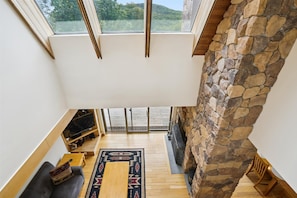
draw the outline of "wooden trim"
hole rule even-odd
[[[97,130],[97,134],[98,132],[97,136],[101,136],[100,127],[99,121],[98,114],[96,109],[93,109],[94,117]]]
[[[125,124],[126,128],[126,133],[128,133],[128,125],[127,112],[127,108],[124,108]]]
[[[86,8],[83,2],[83,0],[77,0],[78,4],[84,20],[86,26],[89,34],[89,36],[93,45],[95,51],[98,59],[102,59],[102,56],[100,48],[99,38],[98,37],[98,41],[95,37],[94,31],[93,31],[90,20],[88,16]]]
[[[31,9],[29,10],[34,13],[38,13],[38,16],[41,16],[41,20],[38,22],[34,21],[34,18],[36,21],[36,17],[32,17],[30,18],[27,16],[26,18],[26,14],[21,4],[16,0],[10,0],[8,1],[12,7],[16,12],[21,19],[34,36],[37,40],[47,52],[50,56],[51,58],[55,59],[48,37],[54,34],[48,24],[45,20],[42,14],[35,4],[34,2],[35,7],[30,5],[30,2],[28,2],[27,9]],[[39,32],[37,26],[41,26],[42,27],[38,27],[44,30],[43,34],[39,29]],[[30,22],[27,20],[31,20]]]
[[[16,173],[8,182],[4,187],[0,193],[0,197],[16,197],[16,196],[22,187],[40,163],[51,147],[56,141],[60,136],[62,132],[66,127],[67,125],[71,120],[77,111],[78,110],[68,110],[57,124],[51,131],[49,134],[29,157],[19,169]]]
[[[152,8],[152,0],[147,0],[146,7],[146,21],[145,28],[146,26],[145,33],[145,57],[149,57],[150,55],[150,44],[151,28],[151,24]]]
[[[195,20],[192,30],[192,34],[193,32],[195,36],[194,39],[194,45],[192,51],[192,56],[194,55],[195,49],[196,49],[200,38],[204,30],[207,23],[207,20],[209,20],[209,15],[211,11],[216,0],[202,0],[199,7]],[[207,47],[208,49],[208,46]]]
[[[99,128],[98,129],[100,137],[101,135],[105,135],[106,133],[104,125],[105,126],[103,115],[102,112],[103,112],[102,108],[101,110],[99,109],[94,110],[96,111],[96,116],[97,114]]]
[[[224,13],[226,12],[231,3],[230,0],[215,0],[213,3],[211,8],[207,16],[208,16],[205,23],[204,24],[202,28],[202,24],[198,25],[199,21],[195,26],[196,31],[195,34],[195,42],[192,53],[192,56],[197,55],[205,55],[208,49],[213,37],[216,33],[217,28],[218,24],[222,21]],[[210,6],[210,2],[206,2],[209,4],[206,4],[201,8],[201,12],[203,12],[207,10],[208,9],[202,8],[204,7],[208,7]],[[202,2],[203,4],[205,0]],[[199,7],[199,11],[200,13],[200,9]],[[200,33],[197,31],[201,31]],[[196,21],[198,18],[197,16]]]

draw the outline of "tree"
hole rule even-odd
[[[47,18],[48,18],[53,9],[53,7],[51,5],[51,0],[35,0],[40,9],[45,16]]]
[[[144,12],[143,8],[139,7],[138,4],[130,3],[125,6],[126,18],[122,18],[125,19],[143,19],[144,17]]]
[[[120,15],[121,17],[120,11],[120,7],[116,0],[95,0],[95,5],[97,12],[99,20],[115,20],[119,18]]]
[[[80,11],[76,0],[52,0],[51,3],[51,4],[54,8],[50,15],[51,19],[54,21],[75,21],[82,20],[82,16]]]

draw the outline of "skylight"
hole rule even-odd
[[[8,0],[16,10],[28,24],[33,33],[41,42],[45,49],[49,52],[50,56],[54,58],[54,54],[50,45],[48,37],[58,34],[88,34],[90,38],[95,51],[98,58],[102,58],[100,43],[100,35],[111,33],[143,33],[145,38],[145,57],[149,57],[150,51],[150,34],[156,32],[165,33],[190,32],[194,33],[194,43],[197,43],[207,17],[207,13],[211,10],[214,0]]]
[[[153,0],[152,11],[152,18],[151,31],[154,32],[181,32],[182,30],[183,0],[162,0],[164,1],[158,0]]]
[[[145,12],[145,0],[94,0],[94,5],[100,25],[102,33],[143,33],[145,28],[144,26]],[[151,32],[189,32],[191,31],[196,14],[199,7],[200,1],[186,0],[152,0],[152,11]],[[35,0],[36,3],[51,27],[55,34],[83,33],[87,33],[87,29],[83,20],[82,15],[76,0]]]
[[[35,0],[36,3],[47,20],[55,34],[83,33],[87,33],[87,30],[84,22],[79,8],[76,0]]]
[[[152,13],[152,24],[151,31],[154,32],[190,32],[192,28],[198,8],[198,7],[193,8],[193,1],[191,0],[153,0]],[[195,1],[196,3],[200,4],[200,1]]]
[[[138,1],[132,0],[93,0],[100,24],[102,33],[122,33],[120,32],[129,33],[133,33],[135,32],[140,33],[144,33],[144,0],[136,0]]]

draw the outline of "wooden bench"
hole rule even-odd
[[[57,166],[59,166],[67,162],[68,161],[70,161],[70,166],[81,166],[81,167],[85,166],[86,163],[84,154],[80,153],[66,153],[68,154],[64,154],[64,155],[60,161],[59,162]]]
[[[99,194],[99,198],[115,198],[113,197],[122,198],[127,198],[128,194],[128,187],[129,167],[129,162],[127,161],[125,162],[107,162],[105,166],[102,182]]]

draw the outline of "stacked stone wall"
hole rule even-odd
[[[219,26],[208,51],[205,56],[205,62],[203,67],[199,93],[196,107],[190,107],[181,109],[184,125],[188,138],[183,166],[187,172],[195,163],[197,167],[192,186],[192,197],[206,198],[217,197],[231,197],[232,193],[256,152],[255,148],[247,138],[252,131],[254,124],[261,113],[269,92],[274,84],[294,43],[297,36],[297,0],[231,0],[231,4]]]

